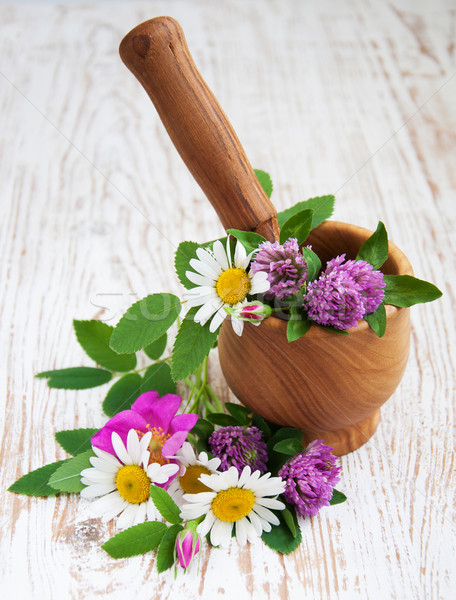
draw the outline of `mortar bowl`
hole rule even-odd
[[[219,355],[222,371],[231,390],[245,406],[273,423],[302,429],[305,444],[319,438],[333,448],[336,455],[341,456],[359,448],[375,433],[380,419],[380,408],[393,393],[399,384],[407,364],[410,341],[410,324],[409,309],[386,305],[387,323],[385,335],[379,339],[364,319],[359,321],[357,327],[351,328],[347,337],[313,324],[305,336],[294,342],[288,342],[286,335],[287,322],[273,315],[257,327],[247,324],[241,337],[235,335],[228,317],[223,324],[218,341]],[[345,252],[347,259],[355,259],[361,245],[373,233],[363,227],[327,220],[311,232],[307,242],[323,263]],[[381,269],[384,274],[413,275],[412,265],[402,251],[390,241],[388,258]]]

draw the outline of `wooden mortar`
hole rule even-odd
[[[242,403],[272,422],[303,429],[305,442],[322,438],[340,456],[358,448],[374,434],[380,418],[379,408],[396,389],[406,366],[410,338],[409,309],[387,306],[387,326],[385,335],[379,339],[363,319],[346,337],[315,326],[300,340],[288,344],[286,337],[286,322],[272,316],[257,327],[247,325],[241,338],[234,333],[228,318],[223,323],[219,338],[219,355],[223,372],[229,386]],[[159,17],[140,24],[124,37],[120,45],[120,57],[145,88],[180,155],[215,209],[224,227],[254,231],[273,241],[280,237],[276,210],[264,192],[229,121],[195,66],[179,24],[171,17]],[[308,241],[323,262],[345,252],[348,258],[355,258],[360,246],[373,232],[344,223],[326,222],[311,232]],[[382,270],[389,274],[412,274],[411,264],[399,248],[390,243],[389,257]]]

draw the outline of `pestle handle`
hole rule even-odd
[[[150,97],[170,137],[188,168],[215,209],[223,227],[255,231],[271,241],[280,238],[276,210],[263,190],[228,119],[197,69],[189,52],[182,29],[175,19],[168,17],[159,17],[147,21],[137,26],[125,36],[120,45],[119,51],[122,60],[140,82]]]

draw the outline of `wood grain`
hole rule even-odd
[[[150,598],[326,599],[453,599],[455,588],[455,345],[455,111],[455,11],[451,0],[428,2],[356,0],[308,2],[176,1],[0,4],[2,35],[0,39],[0,181],[1,383],[1,546],[0,590],[20,598]],[[100,317],[113,324],[133,300],[157,291],[182,292],[172,271],[174,249],[182,239],[209,240],[223,233],[217,216],[182,163],[147,96],[118,58],[118,44],[136,24],[161,14],[169,14],[181,23],[197,66],[226,111],[252,165],[270,172],[276,188],[271,199],[279,210],[307,197],[336,193],[336,219],[373,229],[383,219],[391,238],[411,260],[416,276],[433,281],[445,294],[439,302],[411,308],[412,339],[409,360],[402,383],[384,407],[377,432],[363,448],[342,458],[341,488],[350,499],[346,504],[322,510],[316,518],[302,520],[303,545],[291,555],[280,557],[264,545],[215,551],[204,545],[199,566],[186,576],[157,575],[153,556],[114,561],[99,547],[116,529],[89,518],[84,503],[76,498],[36,499],[6,493],[6,488],[23,473],[66,456],[53,439],[56,430],[103,425],[101,406],[105,388],[80,393],[50,390],[33,373],[46,369],[89,363],[72,334],[71,319]],[[223,399],[232,401],[215,355],[210,360],[210,380]]]

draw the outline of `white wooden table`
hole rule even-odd
[[[167,1],[114,3],[13,3],[0,5],[1,211],[0,261],[2,382],[1,407],[1,591],[22,598],[201,598],[448,599],[456,597],[454,406],[456,185],[455,152],[456,97],[455,6],[451,0],[417,1],[322,0],[318,2]],[[49,390],[34,372],[88,363],[72,332],[72,318],[102,318],[113,325],[133,300],[157,291],[182,292],[172,270],[173,254],[181,239],[211,240],[223,233],[217,217],[177,155],[144,91],[121,62],[116,51],[122,36],[139,22],[161,14],[170,14],[181,22],[196,63],[231,120],[254,167],[270,171],[275,184],[273,200],[279,210],[314,195],[336,193],[335,218],[375,229],[379,218],[385,222],[391,238],[410,257],[417,276],[435,282],[445,294],[439,302],[412,308],[412,343],[409,363],[400,387],[382,410],[382,421],[376,434],[361,450],[342,458],[342,480],[339,486],[350,500],[302,522],[303,545],[290,556],[279,556],[262,544],[240,550],[234,543],[228,551],[202,548],[200,566],[186,575],[156,574],[153,554],[125,560],[111,560],[99,546],[116,530],[88,517],[78,497],[29,498],[4,491],[23,473],[66,456],[53,439],[55,430],[102,426],[104,388],[80,392]],[[210,379],[225,400],[230,397],[214,354],[210,364]]]

